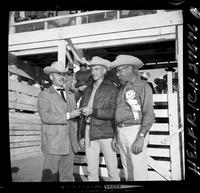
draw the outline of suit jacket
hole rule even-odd
[[[74,94],[66,91],[66,98],[67,102],[65,102],[52,85],[51,87],[40,92],[38,99],[38,109],[41,120],[41,149],[43,153],[59,155],[66,155],[70,153],[70,144],[74,152],[77,152],[79,147],[77,140],[77,124],[75,120],[67,120],[67,112],[71,112],[76,106],[76,103],[74,98]]]

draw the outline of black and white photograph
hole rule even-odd
[[[199,37],[200,9],[191,5],[183,8],[175,5],[182,1],[167,1],[172,6],[155,9],[103,9],[86,10],[58,8],[40,11],[20,10],[9,11],[8,48],[8,93],[9,147],[11,180],[14,184],[26,182],[41,184],[48,182],[55,182],[63,185],[63,189],[67,191],[68,182],[73,189],[79,186],[83,193],[84,186],[92,185],[98,189],[103,188],[104,192],[115,189],[133,190],[151,184],[151,189],[158,182],[165,183],[184,182],[200,176],[200,168],[198,151],[200,147],[198,130],[199,102]]]

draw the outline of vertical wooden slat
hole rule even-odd
[[[10,34],[15,33],[15,28],[14,23],[15,23],[14,19],[15,11],[10,11],[9,17],[10,15],[9,20],[9,24],[10,28],[9,26],[9,32]]]
[[[172,81],[172,71],[167,71],[167,83],[168,93],[172,93],[173,92]]]
[[[80,17],[76,17],[76,25],[82,24],[81,23],[82,18]],[[78,11],[78,13],[81,13],[81,11]]]
[[[62,61],[64,64],[65,66],[66,62],[66,41],[65,40],[61,40],[59,41],[58,50],[58,61]]]
[[[181,127],[185,128],[184,127],[184,113],[183,100],[184,102],[183,95],[183,25],[177,25],[176,28],[176,59],[178,62],[178,78],[179,92],[179,96],[180,114],[180,121]],[[181,134],[181,138],[182,152],[182,177],[184,180],[185,176],[185,159],[184,142],[184,130]]]
[[[180,147],[179,134],[175,135],[172,135],[179,130],[178,119],[178,114],[177,97],[177,93],[168,93],[168,98],[169,116],[169,124],[170,136],[172,136],[170,140],[170,150],[171,162],[172,180],[181,180],[181,164]]]

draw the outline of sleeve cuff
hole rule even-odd
[[[69,112],[65,113],[67,114],[66,117],[67,115],[67,120],[71,119],[70,118]]]
[[[93,111],[92,116],[97,117],[98,109],[97,108],[93,108]]]

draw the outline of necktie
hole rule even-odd
[[[64,89],[62,88],[58,89],[55,90],[59,91],[64,101],[66,102],[66,100],[64,94]]]

